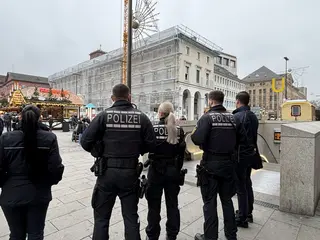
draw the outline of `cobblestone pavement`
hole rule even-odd
[[[90,240],[92,235],[93,223],[93,218],[92,209],[90,205],[92,190],[95,182],[95,178],[89,170],[93,162],[92,158],[88,153],[84,152],[78,144],[71,142],[71,133],[64,133],[57,131],[61,153],[65,166],[65,174],[63,179],[59,185],[53,187],[53,194],[54,198],[50,205],[47,216],[45,232],[45,240]],[[259,184],[260,178],[265,178],[268,173],[272,176],[278,173],[275,171],[262,171],[262,174],[253,177],[255,189],[261,191],[256,193],[259,205],[255,203],[254,218],[254,223],[247,229],[239,229],[238,234],[240,240],[272,240],[276,239],[287,240],[314,240],[319,239],[320,233],[320,210],[315,217],[307,217],[287,214],[279,211],[275,208],[279,201],[278,196],[268,194],[268,182],[263,189],[263,182]],[[189,162],[184,165],[190,169],[187,184],[180,189],[179,202],[181,217],[181,231],[177,240],[192,240],[197,232],[202,232],[203,226],[202,199],[198,188],[194,187],[194,172],[191,171],[196,163]],[[121,207],[118,199],[112,213],[110,231],[110,239],[124,239],[124,227],[121,214]],[[139,212],[141,224],[141,233],[142,239],[145,239],[145,228],[147,224],[146,216],[147,212],[147,204],[145,198],[139,202]],[[8,240],[9,231],[5,220],[0,210],[0,240]],[[161,216],[162,236],[159,238],[164,240],[166,216],[166,209],[163,201]],[[223,217],[220,203],[218,209],[219,218],[220,240],[225,240],[223,228]],[[263,202],[275,204],[267,207]]]

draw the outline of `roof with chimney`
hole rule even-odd
[[[264,66],[261,67],[244,78],[241,80],[247,83],[253,82],[268,81],[269,81],[274,78],[278,79],[282,77],[271,70]]]

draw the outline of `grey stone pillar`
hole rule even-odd
[[[281,144],[280,163],[281,167],[280,178],[280,210],[283,211],[293,213],[313,216],[319,200],[320,192],[320,122],[302,122],[300,123],[293,123],[281,125]]]

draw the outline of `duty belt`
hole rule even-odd
[[[106,167],[108,168],[112,168],[129,169],[136,169],[136,168],[138,164],[138,159],[122,158],[104,158],[104,161],[106,161]]]
[[[234,153],[221,153],[205,151],[203,155],[203,159],[205,159],[205,161],[209,161],[222,160],[231,160],[226,158],[229,157],[231,158]],[[210,157],[217,157],[217,159],[210,159]],[[218,158],[221,157],[221,159]]]

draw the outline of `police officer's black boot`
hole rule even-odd
[[[194,239],[197,240],[205,240],[204,234],[196,233],[198,234],[196,234]]]
[[[250,222],[250,219],[252,224],[253,220],[252,214],[248,215],[247,219],[245,220],[241,220],[240,216],[239,215],[239,210],[237,210],[236,213],[236,221],[237,227],[246,228],[248,228],[249,224],[248,226],[248,222]]]

